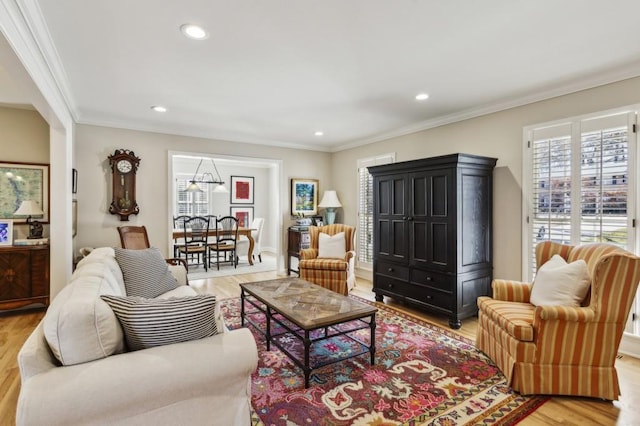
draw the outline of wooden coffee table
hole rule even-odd
[[[247,322],[265,336],[267,351],[272,343],[285,353],[296,365],[303,369],[305,378],[305,389],[309,384],[310,374],[312,370],[369,352],[372,366],[375,358],[375,316],[377,308],[326,289],[317,285],[295,277],[241,284],[241,319],[243,327]],[[316,342],[343,335],[351,339],[360,350],[352,352],[345,356],[314,365],[310,365],[310,347]],[[295,356],[278,338],[284,335],[298,339],[304,346],[303,361]],[[370,341],[369,346],[349,334],[366,328],[370,328]],[[256,312],[265,314],[264,328],[249,318],[247,314]],[[273,334],[272,329],[274,323],[281,327],[284,331]],[[255,309],[249,312],[244,309],[247,304]]]

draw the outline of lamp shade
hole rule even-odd
[[[324,192],[321,202],[317,207],[324,208],[337,208],[342,206],[338,198],[335,190],[328,190]]]
[[[186,191],[187,192],[203,192],[203,190],[194,182],[193,182],[189,185],[187,186]]]
[[[22,202],[18,209],[14,213],[14,215],[34,216],[43,215],[45,214],[36,201],[30,200],[22,201]]]

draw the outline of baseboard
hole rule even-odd
[[[640,336],[638,336],[625,332],[622,337],[618,352],[627,355],[637,358],[640,358]]]

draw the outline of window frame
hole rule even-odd
[[[638,131],[637,120],[640,104],[627,106],[528,126],[523,128],[522,183],[522,280],[530,283],[533,279],[533,273],[530,266],[536,260],[532,258],[531,248],[533,243],[533,205],[534,201],[533,184],[533,132],[567,125],[571,127],[571,177],[580,176],[581,170],[581,149],[574,149],[581,146],[582,135],[588,131],[582,129],[591,120],[605,119],[612,116],[627,114],[628,142],[628,175],[624,176],[628,186],[627,193],[627,210],[628,250],[634,253],[639,253],[638,233],[634,225],[639,206],[640,198],[637,193],[639,174],[637,168],[640,163],[638,157]],[[581,194],[580,187],[571,190],[571,225],[581,225],[581,219],[580,198]],[[571,226],[571,244],[580,244],[580,226]]]

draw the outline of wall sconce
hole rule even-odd
[[[326,214],[327,224],[333,224],[335,220],[336,208],[342,207],[335,190],[328,190],[324,192],[323,197],[318,207],[326,209]]]
[[[198,184],[214,184],[218,185],[214,190],[214,192],[219,193],[229,193],[228,189],[224,186],[224,182],[221,177],[215,164],[214,160],[210,158],[216,177],[210,172],[203,172],[198,178],[198,173],[203,162],[204,158],[201,158],[197,168],[192,179],[189,184],[185,190],[188,192],[204,192]]]
[[[42,238],[43,230],[42,224],[38,221],[32,219],[32,216],[40,216],[44,215],[44,213],[36,201],[28,200],[22,202],[18,209],[14,213],[14,215],[24,216],[28,216],[27,221],[28,226],[29,224],[29,232],[28,239],[37,239]]]

